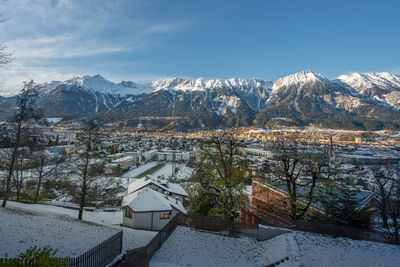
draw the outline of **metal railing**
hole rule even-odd
[[[54,260],[65,266],[76,267],[90,267],[105,266],[112,261],[115,257],[121,253],[122,249],[122,240],[123,232],[121,231],[89,250],[85,253],[75,258],[71,258],[69,257],[56,259]],[[0,264],[7,266],[37,266],[34,264],[38,263],[38,260],[32,259],[6,258],[0,258]]]

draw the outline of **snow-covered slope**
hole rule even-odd
[[[266,100],[270,97],[272,86],[272,82],[256,78],[250,79],[235,78],[225,79],[205,79],[201,78],[193,80],[189,79],[173,78],[171,79],[163,79],[153,82],[152,85],[156,92],[160,92],[164,91],[169,92],[175,96],[172,102],[179,101],[179,96],[190,94],[189,107],[193,110],[201,106],[207,109],[211,110],[219,115],[224,115],[227,109],[234,114],[241,104],[244,103],[252,110],[260,112],[265,106]]]
[[[98,74],[93,76],[86,75],[82,77],[75,77],[70,79],[63,82],[57,81],[53,81],[49,83],[40,84],[36,86],[41,92],[45,93],[49,93],[53,90],[55,90],[58,86],[62,85],[66,88],[72,89],[75,88],[79,88],[87,90],[93,92],[105,94],[134,95],[154,92],[154,89],[150,87],[150,83],[146,84],[139,84],[129,81],[123,81],[119,83],[115,83],[108,80]]]
[[[398,120],[400,109],[400,76],[387,73],[354,73],[350,75],[343,75],[333,80],[329,80],[323,75],[310,70],[305,70],[279,79],[273,82],[256,78],[250,79],[235,78],[225,79],[187,79],[179,78],[161,79],[151,83],[141,84],[129,81],[117,83],[107,80],[100,75],[77,77],[62,82],[56,81],[41,84],[36,86],[40,93],[38,102],[48,117],[59,117],[80,118],[98,113],[107,120],[133,119],[139,116],[172,117],[188,118],[188,121],[198,120],[197,124],[190,125],[217,127],[237,125],[251,125],[255,123],[259,126],[277,118],[287,118],[296,120],[296,123],[306,124],[316,120],[320,122],[326,118],[346,117],[350,120],[356,116],[389,121]],[[16,102],[11,98],[0,99],[0,105],[11,111]]]
[[[386,90],[400,90],[400,76],[394,75],[387,72],[373,72],[369,73],[353,73],[349,75],[341,75],[336,79],[350,86],[360,93],[363,94],[367,94],[368,90],[374,88],[378,88]]]
[[[225,88],[232,89],[249,92],[250,93],[254,92],[260,89],[267,91],[271,90],[272,82],[263,80],[257,78],[249,79],[235,78],[225,79],[205,79],[201,78],[193,80],[189,79],[174,78],[170,79],[161,79],[152,83],[152,87],[156,90],[173,90],[186,92],[197,91],[208,91],[214,89]]]
[[[358,93],[364,96],[370,97],[374,99],[378,102],[386,104],[396,109],[400,109],[400,76],[395,75],[385,72],[376,73],[375,71],[370,73],[353,73],[349,75],[342,75],[337,78],[336,82],[340,82],[344,84]]]
[[[279,91],[282,87],[295,86],[300,87],[305,84],[311,82],[320,82],[325,83],[329,82],[329,80],[323,76],[323,75],[310,70],[305,70],[307,71],[303,71],[293,74],[289,75],[279,79],[273,84],[272,91],[275,92]]]

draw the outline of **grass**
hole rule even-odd
[[[136,178],[141,178],[147,175],[149,175],[157,171],[166,165],[164,164],[166,163],[162,163],[158,164],[154,166],[148,170],[142,173],[135,177]]]

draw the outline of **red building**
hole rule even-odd
[[[283,189],[283,187],[279,188],[268,183],[253,179],[252,188],[252,195],[248,197],[248,200],[246,204],[241,207],[239,219],[242,223],[268,223],[270,220],[270,224],[280,226],[278,225],[285,226],[291,225],[290,206],[288,199],[288,194]],[[319,217],[324,218],[326,215],[322,208],[316,204],[312,204],[307,211],[306,215],[314,217]],[[373,193],[368,191],[361,191],[359,199],[360,204],[358,208],[362,208],[370,204],[373,197]],[[298,206],[305,205],[305,203],[299,200]]]

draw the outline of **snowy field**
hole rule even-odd
[[[177,163],[175,167],[178,169],[177,174],[176,172],[175,177],[179,180],[187,180],[189,176],[191,176],[193,171],[194,170],[186,166],[186,164],[179,164]],[[151,175],[154,177],[156,177],[164,175],[164,177],[170,177],[172,174],[173,163],[167,163],[165,166],[154,173]]]
[[[6,254],[10,257],[14,257],[25,251],[32,246],[39,246],[37,247],[49,246],[55,249],[59,249],[58,256],[68,256],[75,257],[80,255],[118,232],[117,229],[77,221],[70,218],[58,218],[39,215],[33,215],[19,211],[0,208],[0,257]]]
[[[83,222],[77,221],[78,211],[55,206],[36,204],[26,204],[9,201],[7,203],[7,209],[0,208],[0,240],[6,240],[11,244],[15,243],[23,252],[31,245],[36,245],[40,246],[49,245],[55,248],[59,248],[62,256],[78,256],[106,239],[118,231],[123,230],[123,251],[144,246],[156,235],[157,232],[132,229],[118,226],[122,223],[122,211],[111,212],[93,211],[95,212],[84,211],[83,216]],[[11,249],[16,252],[10,253],[9,246],[0,241],[0,257],[7,253],[11,256],[17,255],[21,252],[17,249]],[[61,233],[69,234],[73,240],[66,237]],[[54,244],[48,241],[54,240]],[[10,221],[14,223],[7,223]]]
[[[173,266],[247,266],[264,266],[269,263],[277,261],[287,256],[286,241],[285,235],[279,236],[272,240],[261,242],[251,238],[236,238],[198,231],[185,227],[178,226],[161,248],[154,256],[150,263],[150,267]]]
[[[336,238],[296,231],[280,235],[272,239],[260,242],[249,238],[234,238],[198,231],[184,227],[178,227],[175,231],[163,245],[161,249],[157,252],[150,263],[150,267],[173,266],[264,266],[280,260],[288,256],[288,260],[278,266],[313,266],[317,267],[328,266],[350,266],[354,267],[377,266],[397,266],[400,261],[400,246],[391,245],[365,241],[357,241],[345,238]]]
[[[295,231],[289,234],[291,238],[289,244],[290,258],[298,264],[293,266],[350,266],[354,267],[394,266],[399,266],[400,258],[400,246],[367,241],[361,241],[344,238],[335,238],[314,234]]]
[[[148,163],[132,170],[122,175],[123,178],[134,178],[146,171],[150,169],[158,164],[158,162],[152,162]]]
[[[177,180],[186,180],[192,175],[194,170],[191,168],[186,166],[186,164],[177,164],[178,169],[179,169],[175,176]]]
[[[152,177],[156,177],[164,175],[164,177],[170,177],[172,173],[172,168],[173,164],[171,163],[167,163],[166,165],[152,174],[151,175]]]
[[[161,162],[151,162],[144,165],[134,169],[122,175],[121,178],[134,178],[145,172],[160,163]],[[186,166],[186,164],[178,164],[177,162],[176,167],[178,168],[178,172],[176,174],[176,178],[179,180],[186,180],[192,175],[193,171],[193,169]],[[154,177],[165,175],[163,176],[167,177],[170,177],[172,173],[172,168],[173,164],[172,163],[168,163],[160,169],[150,175]]]

